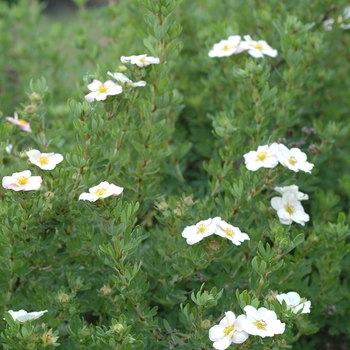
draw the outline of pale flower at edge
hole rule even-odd
[[[277,334],[283,334],[285,330],[285,324],[278,320],[275,312],[267,309],[263,307],[256,309],[252,306],[248,305],[243,308],[246,314],[246,319],[242,321],[242,329],[246,332],[251,335],[257,335],[261,337],[271,337]]]
[[[220,350],[224,350],[228,348],[232,344],[230,343],[240,344],[247,340],[249,336],[247,332],[242,329],[242,321],[246,319],[246,315],[240,315],[236,318],[234,312],[230,311],[225,312],[225,317],[221,320],[219,324],[214,326],[210,328],[209,332],[209,336],[210,340],[214,342],[213,345],[215,349]]]
[[[132,82],[128,77],[123,74],[118,72],[114,73],[108,72],[107,74],[113,77],[118,83],[120,85],[123,87],[140,87],[145,86],[148,84],[144,81]]]
[[[186,242],[190,245],[197,243],[202,240],[202,239],[215,233],[217,223],[220,219],[219,217],[215,217],[214,219],[210,218],[206,220],[201,221],[194,225],[188,226],[184,229],[182,233],[182,237],[186,238]]]
[[[108,96],[113,96],[122,93],[122,87],[111,80],[107,80],[107,81],[103,83],[100,81],[94,78],[93,82],[88,85],[88,89],[92,92],[84,96],[87,102],[92,103],[94,100],[101,101],[105,100]]]
[[[102,199],[106,198],[110,196],[116,196],[120,195],[123,191],[124,188],[120,187],[117,186],[113,184],[109,184],[109,183],[105,181],[100,183],[100,184],[89,189],[89,193],[84,193],[80,194],[79,199],[80,200],[87,200],[91,202],[94,202],[98,200],[98,199]]]
[[[6,117],[6,120],[15,125],[19,126],[21,130],[22,130],[29,133],[32,132],[31,127],[30,129],[30,124],[26,121],[24,119],[18,118],[18,115],[15,111],[14,114],[14,118],[12,117]]]
[[[150,56],[145,55],[147,54],[143,54],[141,55],[123,56],[122,55],[120,59],[122,63],[128,63],[136,65],[139,67],[145,67],[152,64],[159,64],[160,62],[159,58]]]
[[[292,310],[293,313],[298,313],[302,309],[301,313],[310,313],[311,302],[301,298],[299,294],[295,292],[290,292],[288,293],[284,293],[277,295],[276,296],[277,300],[282,304],[283,300],[284,300],[287,306],[287,310]]]
[[[246,240],[250,240],[249,236],[245,233],[241,232],[241,230],[237,227],[235,227],[229,224],[223,220],[221,218],[221,220],[217,222],[216,227],[215,234],[227,239],[231,240],[233,244],[238,245],[236,246],[241,245],[242,242]]]
[[[27,170],[24,171],[12,174],[12,176],[4,176],[2,180],[2,186],[6,189],[11,189],[15,191],[24,191],[37,190],[41,187],[42,179],[40,176],[31,176],[31,171]]]
[[[36,165],[42,169],[45,170],[53,170],[56,166],[59,163],[63,160],[63,156],[61,154],[51,153],[42,153],[38,150],[31,150],[26,152],[28,153],[27,154],[30,162]]]
[[[47,310],[35,312],[32,312],[28,313],[28,312],[22,309],[18,311],[9,310],[8,312],[12,317],[15,321],[18,321],[22,323],[33,320],[37,319],[43,315],[45,313],[49,311]]]
[[[277,166],[279,162],[278,159],[277,154],[279,151],[277,143],[274,143],[269,146],[267,145],[259,146],[257,151],[251,151],[243,156],[245,160],[245,164],[248,170],[255,171],[262,167],[267,168],[273,168]]]
[[[234,35],[236,36],[231,36],[226,40],[222,40],[218,43],[214,44],[213,49],[209,51],[208,56],[212,58],[215,57],[219,57],[230,56],[233,54],[237,54],[243,51],[245,51],[239,45],[241,41],[241,36],[239,35]]]
[[[264,56],[265,55],[267,55],[271,57],[276,57],[278,53],[277,50],[274,49],[267,44],[266,41],[262,40],[256,41],[252,39],[249,35],[245,35],[247,36],[244,36],[245,41],[242,41],[240,45],[243,49],[248,50],[248,54],[255,58],[260,58]]]

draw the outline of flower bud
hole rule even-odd
[[[220,250],[220,243],[214,240],[211,240],[209,243],[209,248],[214,251],[216,251]]]
[[[181,217],[182,215],[182,210],[178,208],[175,208],[172,213],[174,213],[172,214],[176,217]]]
[[[124,329],[124,326],[122,324],[118,323],[114,325],[113,326],[113,332],[117,333],[121,333]]]
[[[158,204],[158,208],[160,211],[164,211],[168,209],[168,204],[165,202],[163,201]]]
[[[49,331],[44,333],[41,338],[44,344],[44,346],[49,345],[55,344],[59,337],[60,336],[53,336],[52,331],[52,327]]]
[[[34,92],[30,95],[30,99],[33,101],[40,101],[41,99],[41,98],[40,94],[39,94],[35,92]]]
[[[52,199],[55,197],[54,193],[50,191],[48,191],[43,195],[46,197]]]
[[[267,295],[265,299],[270,302],[276,300],[276,294],[272,291],[270,291]]]
[[[211,327],[211,323],[210,320],[206,319],[202,321],[200,327],[201,325],[201,328],[205,329],[209,329]]]
[[[70,299],[69,295],[65,294],[67,293],[63,293],[58,296],[58,301],[63,304],[68,303]]]
[[[36,112],[36,106],[34,105],[28,105],[27,107],[26,105],[24,112],[28,114],[32,114]]]
[[[194,205],[194,203],[193,199],[189,196],[188,196],[184,198],[184,204],[189,207],[190,207]]]
[[[108,286],[104,285],[104,286],[100,288],[100,292],[104,295],[107,296],[111,294],[112,292],[112,288],[111,288]]]

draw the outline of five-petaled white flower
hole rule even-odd
[[[134,55],[126,57],[127,56],[120,56],[122,57],[120,59],[122,63],[128,63],[137,65],[139,67],[143,67],[147,66],[151,64],[159,64],[160,62],[159,58],[155,57],[148,56],[145,54],[141,54],[143,55]]]
[[[224,350],[228,348],[231,343],[241,344],[249,337],[248,333],[242,329],[242,321],[246,319],[246,315],[240,315],[236,318],[234,313],[231,311],[227,311],[229,312],[225,312],[225,317],[221,320],[219,324],[212,327],[209,331],[209,336],[210,340],[214,342],[213,345],[215,349],[220,350]]]
[[[265,55],[267,55],[271,57],[276,57],[278,53],[277,50],[276,50],[272,48],[263,40],[256,41],[251,39],[252,38],[248,35],[244,36],[244,41],[241,42],[240,45],[243,49],[248,50],[248,54],[255,58],[260,58],[264,56]]]
[[[38,190],[40,187],[42,182],[42,178],[39,176],[31,176],[31,171],[27,170],[24,171],[12,174],[12,176],[7,176],[3,177],[2,182],[2,186],[6,189],[11,189],[15,191],[23,191]]]
[[[212,218],[210,218],[206,220],[201,221],[194,225],[188,226],[183,230],[182,235],[186,240],[188,244],[192,245],[199,242],[200,241],[204,238],[213,234],[216,230],[216,226],[217,222],[221,219],[219,217]]]
[[[109,184],[109,183],[105,181],[100,183],[100,184],[89,189],[89,193],[83,193],[79,196],[79,200],[87,200],[93,202],[97,201],[99,199],[103,199],[110,196],[116,196],[120,195],[123,191],[124,188],[120,187],[117,186],[113,184]]]
[[[301,298],[299,294],[295,292],[290,292],[288,293],[284,293],[277,295],[276,296],[277,300],[282,304],[283,301],[285,301],[287,308],[287,310],[291,310],[294,313],[298,313],[302,309],[301,313],[310,313],[311,302]]]
[[[244,155],[245,163],[248,170],[255,171],[262,167],[267,168],[273,168],[277,166],[279,162],[277,155],[279,151],[278,144],[274,143],[269,146],[267,145],[259,146],[257,151],[251,151]]]
[[[246,319],[242,320],[242,329],[246,332],[251,335],[257,335],[261,337],[271,337],[276,334],[280,334],[284,333],[285,329],[285,324],[278,320],[275,312],[267,309],[263,307],[256,309],[252,306],[248,305],[244,309],[246,315]]]
[[[298,186],[294,185],[290,185],[292,186],[279,187],[275,187],[275,191],[283,195],[283,194],[288,192],[294,194],[297,200],[301,201],[302,200],[308,200],[309,198],[309,196],[307,194],[300,192]]]
[[[249,236],[245,233],[241,232],[241,230],[237,227],[235,227],[231,225],[224,221],[224,220],[221,219],[217,222],[216,227],[215,234],[227,239],[231,240],[233,244],[237,245],[241,245],[242,242],[246,240],[250,240]]]
[[[211,57],[219,57],[230,56],[233,54],[237,54],[245,50],[240,45],[241,40],[241,36],[239,35],[234,35],[236,36],[231,36],[226,40],[222,40],[218,43],[213,45],[213,49],[209,51],[208,56]]]
[[[55,168],[58,163],[59,163],[63,160],[63,156],[61,154],[51,153],[42,153],[38,150],[29,150],[31,151],[27,151],[27,154],[30,162],[36,165],[42,169],[45,170],[51,170]]]
[[[113,73],[109,72],[107,74],[113,77],[118,83],[120,85],[123,87],[129,88],[130,87],[140,87],[145,86],[148,84],[144,81],[132,82],[128,77],[121,73],[115,72],[117,73]]]
[[[19,126],[20,128],[21,129],[26,132],[32,132],[31,127],[30,129],[30,124],[26,121],[24,119],[18,118],[18,115],[15,111],[14,114],[14,118],[12,117],[6,117],[6,120],[15,125]]]
[[[311,173],[311,171],[314,166],[312,163],[307,162],[307,155],[298,148],[294,148],[288,149],[285,145],[281,144],[279,144],[279,146],[278,159],[281,164],[282,165],[296,172],[300,170],[304,171],[305,172]]]
[[[37,319],[43,315],[45,313],[49,311],[47,310],[35,312],[32,312],[28,313],[28,312],[22,309],[18,311],[8,310],[10,311],[8,311],[14,320],[23,323],[27,321],[31,321]]]
[[[85,96],[86,101],[90,103],[94,101],[94,100],[101,101],[105,100],[109,95],[113,96],[122,93],[122,87],[111,80],[107,80],[107,81],[103,83],[100,81],[94,78],[93,82],[88,85],[88,89],[93,92],[91,92]]]
[[[280,197],[273,197],[271,200],[271,205],[277,212],[279,219],[282,224],[290,225],[293,221],[302,225],[305,225],[305,222],[309,221],[309,215],[305,213],[303,206],[297,198],[296,194],[292,192],[286,192]]]

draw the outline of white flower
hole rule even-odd
[[[305,213],[304,209],[297,197],[293,192],[286,192],[280,197],[273,197],[271,200],[271,205],[277,212],[279,219],[282,224],[290,225],[293,221],[305,226],[305,222],[309,221],[309,215]]]
[[[199,222],[195,225],[188,226],[183,230],[182,235],[185,239],[186,237],[186,242],[191,245],[197,243],[202,240],[202,239],[215,233],[216,229],[216,225],[220,218],[216,217],[212,219],[211,218]]]
[[[283,195],[283,194],[288,192],[294,194],[297,200],[301,201],[302,200],[307,200],[309,199],[308,195],[301,192],[299,190],[298,186],[294,185],[290,185],[292,186],[279,187],[275,187],[275,191],[276,191]]]
[[[87,200],[93,202],[97,201],[98,199],[102,199],[111,196],[116,196],[120,195],[123,191],[124,188],[120,187],[117,186],[113,184],[109,184],[109,183],[105,181],[106,182],[101,182],[100,184],[89,189],[89,193],[83,193],[79,196],[79,200]]]
[[[276,334],[280,334],[284,333],[285,328],[285,324],[278,320],[275,312],[262,307],[257,310],[253,306],[247,305],[244,309],[247,318],[244,320],[242,320],[242,329],[249,334],[253,335],[257,335],[261,337],[271,337]]]
[[[267,168],[275,168],[278,164],[278,159],[277,155],[279,151],[278,144],[274,142],[271,146],[265,145],[258,147],[257,151],[251,151],[244,155],[245,163],[248,170],[255,171],[262,167]]]
[[[225,220],[219,219],[221,220],[217,222],[216,227],[215,234],[227,239],[231,240],[233,244],[237,245],[241,245],[242,242],[246,240],[250,240],[249,236],[245,233],[241,232],[239,228],[231,225],[224,221]]]
[[[339,15],[337,19],[337,23],[339,24],[339,27],[346,30],[346,29],[350,29],[350,24],[343,24],[344,20],[346,20],[350,18],[350,6],[347,6],[343,11],[343,15]],[[332,18],[323,21],[323,25],[326,31],[331,31],[334,23],[336,21]]]
[[[278,51],[272,48],[263,40],[256,41],[251,39],[250,35],[245,35],[247,36],[244,36],[245,41],[242,41],[240,45],[243,49],[248,50],[248,54],[255,58],[260,58],[266,55],[273,57],[277,57]]]
[[[219,324],[212,327],[209,331],[209,336],[210,340],[214,342],[213,345],[215,349],[222,350],[227,349],[231,343],[240,344],[244,342],[249,336],[246,332],[242,330],[242,321],[246,319],[246,315],[241,315],[236,318],[232,311],[227,311],[229,312],[225,312],[225,317],[221,320]]]
[[[282,304],[283,300],[284,300],[287,306],[287,310],[292,310],[293,313],[298,313],[302,309],[301,313],[310,313],[311,302],[304,299],[305,301],[301,299],[299,294],[295,292],[289,292],[289,293],[276,295],[277,300]]]
[[[151,64],[159,64],[160,62],[159,58],[147,56],[146,54],[141,54],[143,55],[136,55],[125,57],[127,56],[121,56],[120,60],[121,60],[122,63],[128,63],[137,65],[139,67],[143,67],[147,66]]]
[[[323,25],[326,31],[330,31],[332,30],[333,22],[334,24],[334,20],[335,19],[332,18],[328,19],[324,21],[323,20]]]
[[[13,147],[12,143],[11,145],[10,143],[9,145],[5,147],[5,151],[9,154],[11,154]]]
[[[30,124],[26,121],[24,119],[18,118],[18,115],[15,111],[14,114],[14,118],[12,117],[6,117],[6,120],[15,125],[18,125],[20,128],[21,129],[26,132],[32,132],[31,127],[30,129]]]
[[[114,95],[120,94],[122,91],[122,87],[119,85],[110,80],[107,80],[107,81],[103,83],[100,81],[94,78],[93,82],[88,85],[88,89],[93,92],[91,92],[85,96],[86,101],[90,103],[94,101],[94,100],[101,101],[105,100],[109,95],[113,96]]]
[[[47,310],[35,312],[32,312],[28,313],[28,312],[22,309],[18,311],[8,310],[10,311],[8,311],[14,320],[23,323],[27,321],[29,321],[37,319],[43,315],[45,313],[49,311]]]
[[[292,148],[289,150],[285,145],[281,144],[279,144],[279,146],[278,159],[281,164],[282,165],[296,172],[300,170],[310,173],[311,173],[311,171],[314,166],[312,163],[307,162],[307,155],[298,148]]]
[[[12,176],[7,176],[3,177],[2,182],[2,186],[6,189],[11,189],[15,191],[22,191],[38,190],[40,187],[42,182],[42,178],[39,176],[31,176],[31,171],[27,170],[24,171],[12,174]]]
[[[45,170],[51,170],[55,168],[57,164],[61,162],[63,160],[63,156],[61,154],[49,153],[42,153],[38,150],[29,150],[31,151],[27,151],[27,154],[30,162],[36,165],[42,169]]]
[[[135,83],[131,81],[128,77],[121,73],[115,72],[117,73],[113,73],[109,72],[107,74],[113,77],[118,83],[120,85],[123,87],[137,87],[146,86],[147,83],[144,81],[140,81]]]
[[[240,47],[241,37],[242,36],[236,35],[235,36],[231,36],[226,40],[222,40],[218,43],[213,45],[213,49],[209,51],[208,56],[211,57],[219,57],[230,56],[233,54],[237,54],[243,51],[244,51],[244,49]]]

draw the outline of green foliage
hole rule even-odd
[[[320,349],[326,342],[334,349],[345,348],[350,341],[347,318],[350,308],[349,281],[349,203],[350,195],[348,122],[349,79],[348,72],[350,30],[343,30],[345,0],[333,5],[328,1],[237,1],[123,0],[95,10],[87,10],[85,0],[76,0],[78,11],[75,17],[48,18],[41,14],[42,5],[35,1],[19,0],[16,5],[0,1],[1,56],[0,63],[0,177],[27,170],[44,179],[39,191],[14,191],[1,187],[0,192],[0,316],[5,318],[0,327],[0,343],[4,349],[202,349],[213,349],[207,333],[229,310],[240,316],[247,305],[272,309],[286,326],[284,334],[263,338],[252,336],[236,349]],[[300,148],[314,165],[312,173],[294,172],[280,165],[272,169],[248,170],[243,163],[243,155],[273,141]],[[269,201],[276,195],[274,188],[295,184],[310,197],[303,205],[311,220],[305,224],[282,225]],[[207,54],[214,44],[230,36],[248,34],[254,39],[265,40],[279,52],[277,57],[253,58],[246,53],[211,59]],[[250,239],[237,246],[216,234],[190,246],[181,235],[184,228],[217,216],[246,232]],[[121,72],[134,82],[147,81],[146,87],[123,88],[123,93],[90,103],[83,100],[94,78],[103,82],[111,78],[106,72]],[[65,160],[52,170],[43,170],[29,162],[26,152],[32,149],[63,154]],[[123,187],[123,193],[93,202],[78,200],[80,195],[103,181]],[[295,291],[311,302],[311,314],[294,313],[275,295]],[[160,63],[142,67],[120,61],[120,57],[145,53],[159,58]],[[22,309],[29,311],[49,310],[40,319],[21,323],[13,319],[8,311]],[[31,125],[31,134],[6,121],[16,113]],[[335,18],[332,31],[324,30],[323,21]]]

